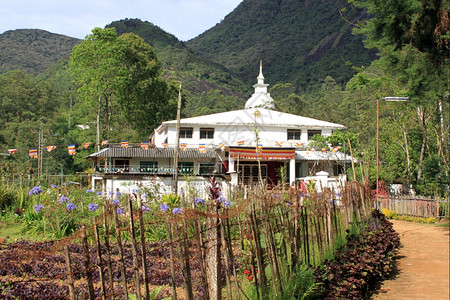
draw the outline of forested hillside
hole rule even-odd
[[[319,1],[305,0],[244,0],[235,10],[225,17],[223,21],[199,36],[187,42],[186,45],[195,52],[214,61],[222,64],[240,78],[252,84],[255,76],[254,71],[260,59],[263,59],[265,76],[270,79],[271,84],[291,82],[298,90],[303,91],[316,89],[327,76],[331,76],[341,85],[346,83],[355,72],[351,66],[367,66],[376,57],[363,47],[361,36],[355,36],[351,34],[353,24],[364,17],[361,11],[350,8],[340,14],[341,9],[350,5],[344,0]]]
[[[185,116],[192,116],[201,114],[219,112],[228,110],[241,108],[244,104],[246,99],[251,93],[251,85],[247,85],[236,77],[231,75],[229,71],[219,64],[215,63],[207,58],[193,53],[180,41],[175,37],[149,22],[145,22],[137,19],[124,19],[126,20],[115,21],[105,27],[115,27],[119,35],[125,33],[133,33],[138,35],[154,48],[158,60],[161,64],[163,77],[170,81],[171,80],[182,82],[182,88],[187,97],[186,109],[184,111]],[[257,70],[256,67],[253,71],[255,79]]]
[[[37,29],[20,29],[16,30],[7,31],[0,35],[0,74],[12,70],[21,70],[34,75],[38,74],[50,67],[59,60],[68,56],[71,52],[73,47],[81,41],[78,39]]]
[[[83,145],[96,139],[95,124],[97,116],[101,115],[102,136],[117,141],[124,139],[135,141],[145,140],[156,124],[176,116],[175,103],[181,82],[183,99],[183,116],[193,116],[242,108],[251,94],[259,69],[259,60],[263,59],[263,71],[277,110],[346,125],[348,131],[334,137],[343,147],[351,139],[354,155],[359,158],[360,165],[346,173],[359,179],[369,177],[374,183],[376,148],[376,102],[390,96],[408,96],[408,103],[380,103],[380,178],[389,182],[412,183],[422,194],[444,193],[449,174],[448,95],[449,28],[448,5],[438,0],[431,9],[424,3],[413,0],[414,5],[407,7],[393,0],[381,5],[375,0],[352,1],[358,8],[350,7],[345,0],[318,1],[268,0],[245,0],[220,23],[195,39],[184,43],[149,22],[133,19],[112,22],[106,27],[113,27],[120,35],[108,28],[104,29],[127,53],[152,53],[151,56],[121,56],[106,47],[105,53],[97,53],[99,60],[109,55],[118,71],[111,76],[106,67],[104,74],[96,73],[95,58],[91,67],[100,84],[105,74],[116,80],[122,63],[132,76],[124,75],[117,90],[108,90],[108,94],[84,95],[78,89],[93,78],[79,78],[77,86],[73,84],[74,75],[68,64],[73,47],[81,41],[40,30],[15,30],[0,35],[0,153],[5,154],[0,161],[0,168],[5,177],[36,172],[36,160],[28,159],[28,150],[39,145],[39,132],[47,145],[55,145],[57,150],[44,154],[49,158],[48,173],[86,171],[90,166],[84,157],[96,150],[91,146],[84,149]],[[102,30],[96,28],[97,35],[88,37],[82,42],[102,42]],[[79,155],[67,156],[67,144],[75,144]],[[151,77],[132,72],[134,63],[139,71],[156,70]],[[8,149],[18,149],[16,154],[7,156]],[[355,36],[350,33],[353,27],[360,34]],[[376,52],[380,59],[371,62]],[[362,39],[371,50],[362,47]],[[158,97],[157,87],[164,87]],[[316,142],[326,145],[326,140]]]

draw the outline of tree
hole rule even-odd
[[[450,56],[450,14],[449,16],[450,2],[439,0],[407,0],[403,1],[349,0],[349,2],[366,9],[368,14],[374,16],[358,24],[357,33],[364,34],[366,46],[377,49],[380,56],[379,64],[384,72],[393,78],[406,89],[411,100],[417,107],[416,123],[420,129],[421,142],[419,147],[413,150],[418,151],[417,176],[418,183],[423,180],[423,164],[431,157],[436,155],[444,166],[445,172],[448,176],[450,154],[448,146],[449,134],[448,120],[444,114],[446,104],[444,100],[447,93],[447,100],[450,100]]]
[[[136,136],[141,138],[150,134],[153,127],[170,114],[173,109],[174,116],[173,104],[176,94],[160,77],[160,67],[152,47],[146,43],[138,36],[131,33],[118,36],[114,28],[95,28],[90,35],[73,50],[70,62],[70,68],[74,79],[78,87],[78,97],[96,113],[97,119],[97,146],[100,142],[100,129],[102,116],[103,132],[104,138],[108,138],[112,135],[121,135],[130,138],[130,132],[137,131]],[[124,128],[129,129],[126,133],[122,132]]]
[[[290,83],[285,84],[275,84],[270,90],[271,96],[273,97],[275,106],[276,106],[277,110],[284,112],[298,115],[302,114],[306,107],[305,99],[295,93],[295,87]]]

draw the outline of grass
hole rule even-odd
[[[42,234],[37,235],[29,234],[25,229],[23,222],[17,215],[10,213],[6,213],[0,217],[0,241],[2,241],[0,244],[7,244],[19,240],[23,239],[33,241],[39,241],[46,240]]]

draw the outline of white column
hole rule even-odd
[[[228,158],[228,171],[229,173],[234,172],[235,172],[235,162],[234,157],[233,159],[230,155]]]
[[[295,158],[291,159],[290,161],[289,170],[290,168],[289,181],[289,182],[291,186],[294,181],[295,183],[295,170],[296,172],[295,167]]]

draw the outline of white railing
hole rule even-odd
[[[175,169],[174,169],[173,165],[152,165],[148,166],[142,165],[116,165],[104,167],[105,166],[98,166],[94,169],[96,173],[115,174],[145,174],[156,175],[173,174]],[[209,165],[195,165],[191,166],[187,165],[179,166],[178,169],[178,173],[181,174],[205,175],[216,174],[221,174],[225,173],[221,163],[216,163]]]

